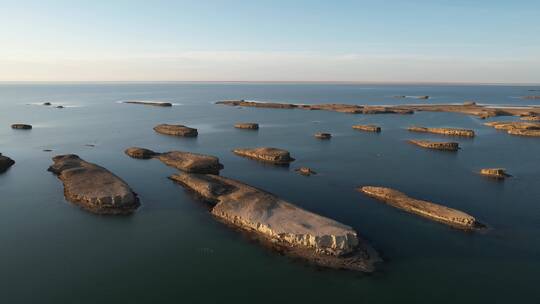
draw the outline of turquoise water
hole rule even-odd
[[[328,102],[370,104],[426,103],[415,99],[394,99],[393,95],[430,95],[429,103],[462,102],[466,100],[503,105],[540,104],[540,100],[521,100],[518,96],[535,95],[523,86],[474,86],[230,83],[166,83],[96,84],[0,84],[0,151],[18,163],[0,177],[0,297],[3,303],[225,303],[273,303],[287,301],[322,303],[349,301],[356,303],[539,303],[538,276],[540,269],[540,139],[515,137],[482,125],[483,120],[459,114],[425,112],[412,115],[352,115],[321,111],[281,110],[224,107],[212,104],[217,100],[234,98],[301,103]],[[352,226],[386,258],[373,275],[321,269],[273,253],[213,220],[205,205],[166,178],[175,170],[156,161],[135,160],[124,155],[123,150],[132,145],[160,151],[181,150],[217,155],[225,166],[222,174],[270,191],[300,206]],[[65,201],[61,182],[46,170],[55,154],[73,153],[107,168],[127,181],[141,198],[142,207],[131,217],[109,217],[90,214]],[[381,185],[396,188],[414,196],[464,210],[490,226],[485,233],[466,233],[398,211],[354,191],[359,185]],[[456,154],[421,149],[404,142],[410,138],[447,139],[436,135],[410,133],[404,129],[410,125],[472,128],[479,134],[473,139],[457,139],[463,148]],[[290,168],[268,166],[231,154],[233,147],[272,146],[288,149],[296,160]],[[180,123],[200,129],[198,138],[177,138],[156,134],[151,128],[158,123]],[[484,167],[505,167],[513,177],[501,183],[481,177],[474,172]],[[171,108],[121,104],[121,100],[160,100],[177,104]],[[354,131],[351,124],[376,123],[384,129],[380,134]],[[245,121],[261,123],[258,133],[232,128],[233,123]],[[298,166],[309,166],[321,174],[307,178],[292,172]],[[18,122],[30,123],[35,127],[30,131],[11,130],[8,125]],[[315,140],[312,134],[321,130],[334,134],[330,141]],[[64,110],[38,105],[46,101],[67,106]]]

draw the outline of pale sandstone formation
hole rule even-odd
[[[233,126],[236,128],[243,129],[254,130],[258,130],[259,128],[259,124],[257,123],[237,123]]]
[[[512,129],[507,131],[508,134],[521,136],[540,137],[540,130],[535,130],[517,129]]]
[[[183,125],[182,125],[161,124],[156,126],[153,128],[156,132],[163,134],[176,136],[191,137],[195,137],[199,134],[198,133],[197,129],[188,127]]]
[[[489,122],[484,124],[486,125],[501,130],[506,130],[508,134],[515,135],[523,136],[540,137],[540,122],[513,121],[509,122],[503,122],[498,121],[494,122]]]
[[[333,136],[329,133],[319,132],[316,132],[314,136],[319,139],[329,139]]]
[[[358,235],[351,227],[302,209],[267,192],[232,179],[213,175],[190,174],[172,175],[170,178],[197,194],[199,198],[214,204],[211,213],[225,223],[246,231],[276,248],[289,254],[306,259],[322,266],[363,271],[373,271],[373,264],[377,259],[377,255]]]
[[[499,179],[503,179],[510,176],[511,175],[507,174],[504,168],[485,168],[480,170],[480,174],[486,176],[495,178]]]
[[[147,105],[154,106],[167,107],[171,107],[172,105],[172,103],[166,102],[162,102],[144,101],[125,101],[122,103],[129,104]]]
[[[520,117],[521,120],[528,121],[540,121],[540,116],[538,115],[528,115]]]
[[[473,130],[456,128],[429,128],[416,126],[412,126],[407,129],[410,131],[415,132],[430,133],[446,135],[454,136],[469,137],[473,137],[475,136],[475,132]]]
[[[381,132],[381,128],[379,126],[373,125],[353,125],[352,128],[358,130],[370,132]]]
[[[426,218],[459,228],[468,230],[485,227],[484,225],[480,223],[472,216],[461,211],[437,204],[412,198],[401,192],[390,188],[369,186],[359,187],[358,190],[366,195],[381,201],[385,202],[390,205],[397,208]]]
[[[257,148],[242,148],[234,149],[233,152],[238,155],[262,161],[272,163],[279,165],[287,165],[295,159],[290,156],[290,153],[287,151],[282,149],[267,147],[261,147]]]
[[[298,172],[298,174],[306,176],[314,175],[318,174],[310,168],[306,167],[301,167],[294,170],[297,172]]]
[[[67,155],[60,155],[53,157],[53,164],[47,169],[57,175],[64,185],[64,194],[66,199],[93,213],[102,214],[129,214],[136,210],[140,204],[137,196],[127,184],[121,179],[106,169],[97,165],[81,160],[77,155],[69,154]]]
[[[2,173],[4,172],[14,164],[15,164],[15,161],[14,161],[10,158],[6,156],[2,155],[2,153],[0,153],[0,173]]]
[[[408,142],[415,145],[425,148],[438,150],[451,151],[458,151],[460,145],[456,142],[437,142],[425,140],[409,140]]]
[[[218,158],[213,156],[188,152],[178,151],[173,151],[162,153],[158,153],[148,149],[132,147],[125,150],[125,153],[129,156],[135,158],[146,159],[155,158],[167,165],[183,171],[192,173],[215,174],[219,174],[219,172],[223,167]]]
[[[466,101],[462,104],[465,106],[476,106],[476,102],[472,101]]]
[[[32,129],[32,126],[28,124],[22,124],[18,123],[16,124],[12,124],[11,127],[13,129],[20,129],[27,130]]]

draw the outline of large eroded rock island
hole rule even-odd
[[[162,153],[155,152],[151,150],[137,147],[132,147],[125,150],[125,153],[129,156],[135,158],[146,159],[155,158],[167,165],[186,172],[197,173],[219,174],[219,172],[223,167],[218,158],[213,156],[195,153],[180,151],[173,151]]]
[[[127,184],[123,180],[106,169],[95,164],[84,161],[76,155],[72,154],[60,155],[53,157],[53,163],[48,170],[57,175],[64,185],[64,192],[66,199],[93,213],[102,214],[129,214],[136,210],[140,204],[137,196]]]
[[[501,130],[506,130],[508,134],[515,135],[523,136],[540,137],[540,122],[516,121],[495,121],[491,122],[485,123],[485,125]]]
[[[186,137],[195,137],[199,134],[198,133],[197,129],[188,127],[183,125],[159,124],[161,125],[158,125],[153,128],[156,132],[167,135]]]
[[[281,199],[272,194],[232,179],[213,175],[185,174],[174,175],[169,178],[179,183],[213,205],[211,213],[225,223],[249,232],[258,239],[285,253],[306,259],[320,265],[329,267],[365,271],[373,271],[373,264],[378,258],[373,249],[358,237],[357,232],[350,227],[333,220],[305,210]]]
[[[433,220],[458,228],[468,230],[486,227],[477,221],[474,217],[464,212],[441,205],[425,201],[412,198],[403,193],[393,189],[384,187],[365,186],[358,188],[358,190],[368,196],[384,202],[392,206],[405,211]]]
[[[0,173],[2,173],[4,172],[14,164],[15,164],[15,161],[14,161],[10,158],[6,156],[2,155],[2,153],[0,153]]]
[[[261,147],[257,148],[238,148],[233,150],[234,153],[241,156],[265,162],[272,163],[278,165],[287,165],[295,159],[290,156],[290,154],[288,151],[281,149],[269,147]]]

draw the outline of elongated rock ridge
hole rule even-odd
[[[425,148],[430,149],[448,151],[458,151],[459,147],[459,143],[455,142],[437,142],[425,140],[409,140],[408,142],[415,145]]]
[[[195,153],[180,151],[173,151],[162,153],[155,152],[151,150],[137,147],[132,147],[125,150],[125,153],[129,156],[134,158],[145,159],[155,158],[169,166],[185,172],[198,173],[219,174],[219,171],[225,167],[220,163],[218,158],[213,156]]]
[[[475,136],[475,132],[473,130],[456,128],[431,128],[416,126],[412,126],[407,129],[410,131],[415,132],[430,133],[446,135],[453,136],[469,137],[473,137]]]
[[[172,107],[172,103],[167,102],[151,101],[123,101],[123,103],[128,104],[146,105],[164,107]]]
[[[486,227],[477,221],[474,217],[464,212],[441,205],[430,202],[412,198],[403,193],[393,189],[384,187],[364,186],[357,189],[359,191],[370,197],[377,199],[399,209],[436,221],[459,228],[468,230]]]
[[[138,197],[124,181],[103,167],[85,161],[73,154],[61,155],[53,157],[53,164],[47,170],[57,175],[64,185],[64,194],[67,200],[91,212],[99,214],[129,214],[135,211],[140,205]]]
[[[257,123],[236,123],[234,126],[239,129],[257,130],[259,129],[259,124]]]
[[[28,130],[32,129],[32,125],[27,124],[15,123],[17,124],[12,124],[11,127],[13,129],[19,129]]]
[[[15,164],[15,161],[14,161],[10,158],[6,156],[2,155],[2,153],[0,153],[0,173],[2,173],[6,171],[13,165]]]
[[[373,125],[353,125],[352,128],[357,130],[371,132],[381,132],[381,128],[379,126]]]
[[[290,154],[288,151],[281,149],[269,147],[261,147],[257,148],[238,148],[233,150],[234,153],[240,156],[246,157],[257,160],[261,161],[275,164],[280,165],[287,165],[295,159],[290,156]]]
[[[161,124],[154,127],[154,130],[159,133],[167,135],[177,136],[188,137],[195,137],[199,134],[198,133],[197,129],[188,127],[183,125],[182,125]]]
[[[330,133],[318,132],[314,134],[314,136],[319,139],[328,140],[326,139],[331,139],[332,135]]]
[[[309,260],[323,266],[364,271],[373,271],[372,263],[376,257],[371,248],[359,238],[358,234],[350,227],[325,217],[307,211],[277,197],[272,194],[232,179],[213,175],[189,174],[171,175],[170,178],[197,194],[201,198],[214,204],[211,213],[223,222],[254,234],[286,252]]]

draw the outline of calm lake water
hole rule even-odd
[[[509,105],[540,104],[540,100],[524,100],[517,97],[536,94],[524,86],[465,86],[238,83],[113,83],[109,84],[0,84],[0,152],[14,159],[17,164],[0,177],[0,303],[279,303],[292,301],[322,303],[540,303],[538,280],[540,263],[540,139],[511,136],[481,124],[485,121],[460,114],[424,112],[411,115],[352,115],[321,111],[281,110],[227,107],[212,104],[221,99],[242,99],[304,103],[327,102],[369,104],[476,102]],[[385,259],[374,275],[321,269],[270,252],[214,220],[205,205],[166,178],[176,171],[155,160],[134,160],[122,152],[132,145],[160,151],[181,150],[217,155],[225,166],[221,174],[267,190],[302,207],[354,227]],[[143,206],[130,217],[95,216],[65,201],[61,182],[46,170],[55,154],[76,153],[84,159],[101,165],[123,178],[139,195]],[[415,197],[437,202],[468,212],[490,226],[489,232],[467,233],[405,213],[371,199],[355,191],[359,185],[381,185],[399,189]],[[448,139],[442,136],[410,133],[405,128],[412,124],[436,127],[459,127],[475,129],[476,139],[456,139],[463,147],[457,154],[426,150],[405,143],[410,138]],[[272,146],[287,149],[297,159],[290,168],[272,167],[231,154],[234,147]],[[151,128],[159,123],[180,123],[200,129],[197,139],[169,137],[155,133]],[[499,183],[474,173],[484,167],[505,167],[514,177]],[[120,104],[121,100],[161,100],[176,104],[171,108]],[[384,129],[380,134],[354,131],[352,124],[377,123]],[[234,122],[260,122],[261,129],[257,132],[233,129]],[[310,177],[299,176],[292,170],[300,166],[309,166],[321,174]],[[431,95],[429,101],[391,98],[395,95]],[[326,130],[335,136],[327,142],[314,139],[313,133]],[[32,131],[12,130],[8,125],[19,122],[33,124]],[[38,105],[47,101],[67,107],[63,109]]]

